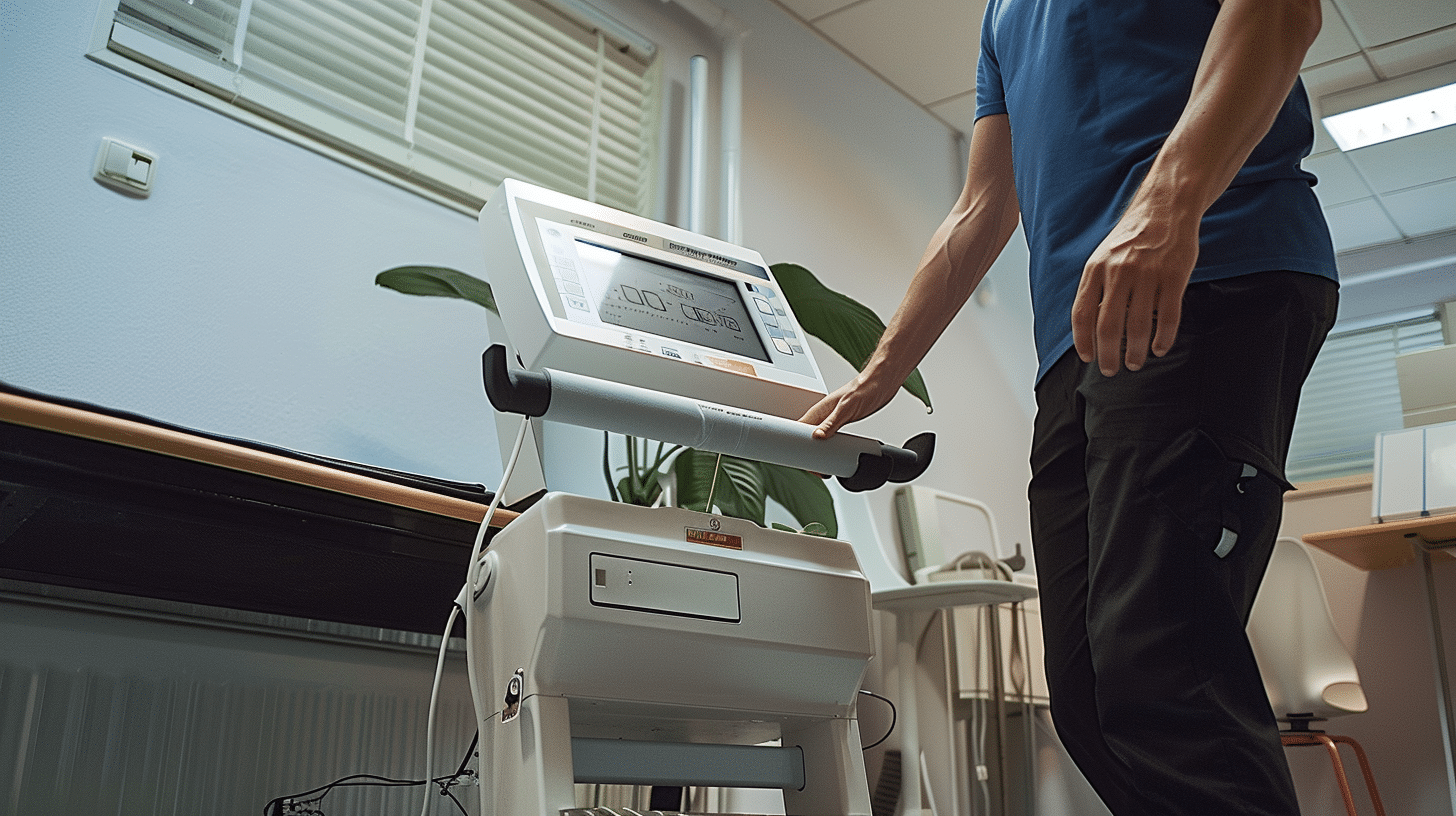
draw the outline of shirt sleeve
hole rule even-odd
[[[980,52],[977,69],[975,118],[979,119],[986,116],[1007,113],[1007,109],[999,64],[995,58],[993,21],[997,16],[1000,4],[999,0],[994,0],[988,5],[982,21],[980,40]]]

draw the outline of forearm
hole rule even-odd
[[[896,383],[902,382],[918,364],[962,308],[1014,231],[1017,223],[1015,195],[997,200],[963,195],[934,235],[903,300],[888,325],[875,352],[864,368],[866,377],[883,377]]]
[[[1138,198],[1153,200],[1171,216],[1197,220],[1223,192],[1271,126],[1296,79],[1302,61],[1320,26],[1319,0],[1225,0],[1203,51],[1188,103],[1138,191]]]
[[[969,297],[1015,229],[1019,216],[1012,167],[1009,123],[1005,114],[980,118],[973,129],[968,177],[958,201],[935,233],[923,257],[907,293],[867,363],[855,378],[820,401],[800,419],[816,426],[815,437],[828,437],[844,424],[858,420],[880,409],[890,400]]]
[[[909,375],[961,309],[1014,232],[1019,216],[1009,155],[1009,131],[1005,116],[980,119],[974,132],[971,165],[966,184],[955,205],[933,235],[905,297],[889,323],[877,349],[865,367],[865,376],[882,376],[899,384]]]

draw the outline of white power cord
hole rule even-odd
[[[485,539],[488,535],[489,525],[503,497],[506,485],[514,470],[530,425],[530,417],[523,416],[513,448],[504,469],[501,480],[479,526],[472,548],[467,570],[467,578],[454,602],[442,636],[433,679],[427,716],[427,728],[425,748],[425,781],[420,816],[428,816],[432,778],[435,714],[449,637],[457,616],[464,611],[478,590],[476,585],[480,578],[479,560]]]

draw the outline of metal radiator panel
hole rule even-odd
[[[32,598],[0,596],[0,770],[0,813],[33,816],[85,814],[255,815],[276,796],[305,791],[357,772],[412,779],[423,776],[425,724],[435,657],[434,649],[352,642],[336,635],[321,637],[292,629],[275,629]],[[435,776],[456,770],[475,730],[462,653],[449,656],[436,725]],[[324,813],[398,812],[419,805],[420,788],[344,787],[323,801]],[[475,788],[454,789],[471,814],[478,811]],[[433,813],[458,812],[448,799],[434,795]]]

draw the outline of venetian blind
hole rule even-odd
[[[1402,428],[1403,420],[1395,360],[1396,355],[1442,345],[1441,322],[1433,316],[1329,336],[1306,381],[1292,439],[1287,472],[1290,482],[1308,481],[1372,471],[1374,437],[1378,432]]]
[[[660,99],[653,47],[638,36],[627,37],[534,0],[120,0],[107,47],[220,98],[476,208],[503,177],[514,177],[631,212],[648,211],[654,191]]]

